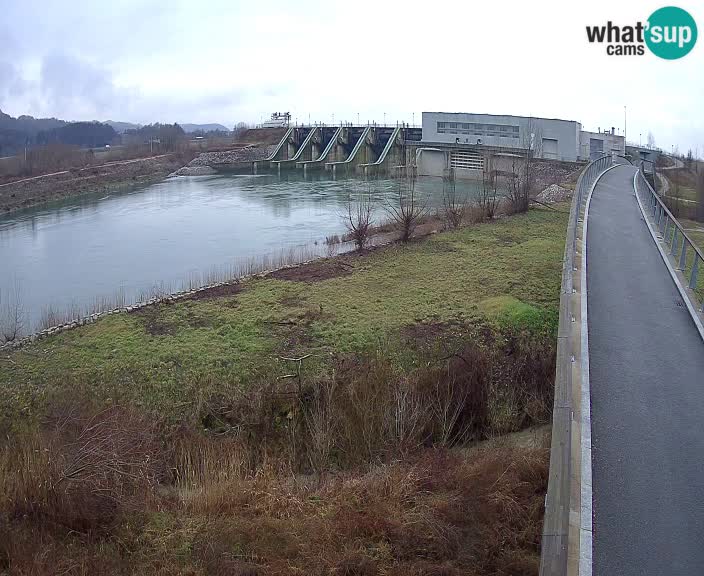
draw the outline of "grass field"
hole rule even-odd
[[[685,228],[687,234],[693,242],[697,245],[700,250],[704,251],[704,223],[693,220],[683,219],[679,219],[680,224]]]
[[[537,575],[549,456],[548,424],[552,408],[555,346],[567,206],[558,205],[401,244],[313,263],[204,293],[197,298],[104,317],[96,323],[49,337],[14,352],[0,352],[0,570],[8,574],[166,574],[259,576],[308,574],[445,576],[503,574]]]
[[[312,355],[303,363],[309,374],[327,370],[331,353],[362,353],[382,347],[403,364],[406,347],[404,335],[415,327],[465,325],[482,323],[526,325],[535,331],[552,331],[556,328],[562,255],[567,214],[536,208],[527,214],[436,235],[407,245],[395,245],[360,256],[351,255],[309,266],[308,270],[245,281],[230,294],[143,309],[138,312],[105,317],[97,323],[47,338],[5,358],[0,353],[0,387],[4,414],[26,412],[63,386],[80,387],[89,395],[135,404],[179,417],[207,394],[249,386],[251,382],[288,373],[292,365],[280,358]]]

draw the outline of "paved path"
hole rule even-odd
[[[704,344],[645,225],[633,193],[633,166],[619,166],[604,174],[593,194],[588,220],[587,269],[590,375],[592,406],[593,490],[593,572],[595,576],[661,575],[665,576],[704,575]]]

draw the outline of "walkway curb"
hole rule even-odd
[[[593,502],[592,489],[592,457],[591,434],[591,395],[589,371],[588,303],[587,276],[587,242],[589,210],[593,193],[602,176],[621,164],[615,164],[605,170],[597,176],[587,196],[584,211],[581,241],[580,299],[581,341],[580,359],[581,363],[580,402],[580,442],[581,446],[580,491],[580,553],[578,575],[583,576],[592,576],[592,552],[593,548],[592,527],[592,506]]]
[[[588,213],[588,202],[601,176],[612,167],[611,157],[603,156],[590,163],[579,176],[571,205],[566,237],[560,298],[560,308],[557,341],[555,387],[550,458],[550,468],[541,546],[540,576],[592,576],[591,422],[590,401],[590,390],[588,385],[588,349],[582,341],[582,333],[586,331],[586,320],[582,311],[586,301],[586,286],[581,273],[585,268],[584,254],[586,226],[585,218]],[[586,373],[582,360],[587,357]]]

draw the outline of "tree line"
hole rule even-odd
[[[15,118],[0,111],[0,157],[7,156],[22,155],[26,152],[42,147],[61,145],[83,148],[101,148],[110,145],[158,144],[161,151],[171,151],[176,147],[176,143],[187,136],[180,124],[166,124],[156,123],[126,130],[121,136],[108,124],[95,121],[89,122],[68,122],[54,118],[37,119],[30,116],[22,116]]]

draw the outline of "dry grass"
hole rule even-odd
[[[117,506],[107,530],[68,530],[63,522],[38,522],[32,515],[12,514],[11,502],[28,496],[16,493],[4,503],[0,542],[0,565],[9,574],[84,574],[107,573],[211,574],[537,574],[543,496],[547,485],[548,457],[547,444],[519,448],[504,440],[468,450],[428,448],[388,463],[328,475],[298,476],[272,462],[261,466],[255,473],[243,474],[240,468],[242,457],[232,445],[222,451],[222,439],[212,438],[182,445],[180,459],[170,463],[176,469],[187,460],[189,468],[198,462],[199,474],[183,474],[156,487],[140,509]]]
[[[493,342],[472,339],[457,343],[453,353],[425,357],[415,371],[398,371],[385,356],[337,358],[333,377],[307,382],[302,371],[292,370],[292,377],[266,383],[234,396],[209,398],[201,403],[198,424],[174,426],[124,407],[96,408],[74,397],[54,406],[32,430],[12,431],[0,451],[0,570],[13,574],[157,573],[162,574],[537,574],[543,496],[547,485],[548,445],[518,446],[504,439],[475,443],[496,433],[546,421],[551,403],[551,376],[546,373],[553,346],[506,333]]]

